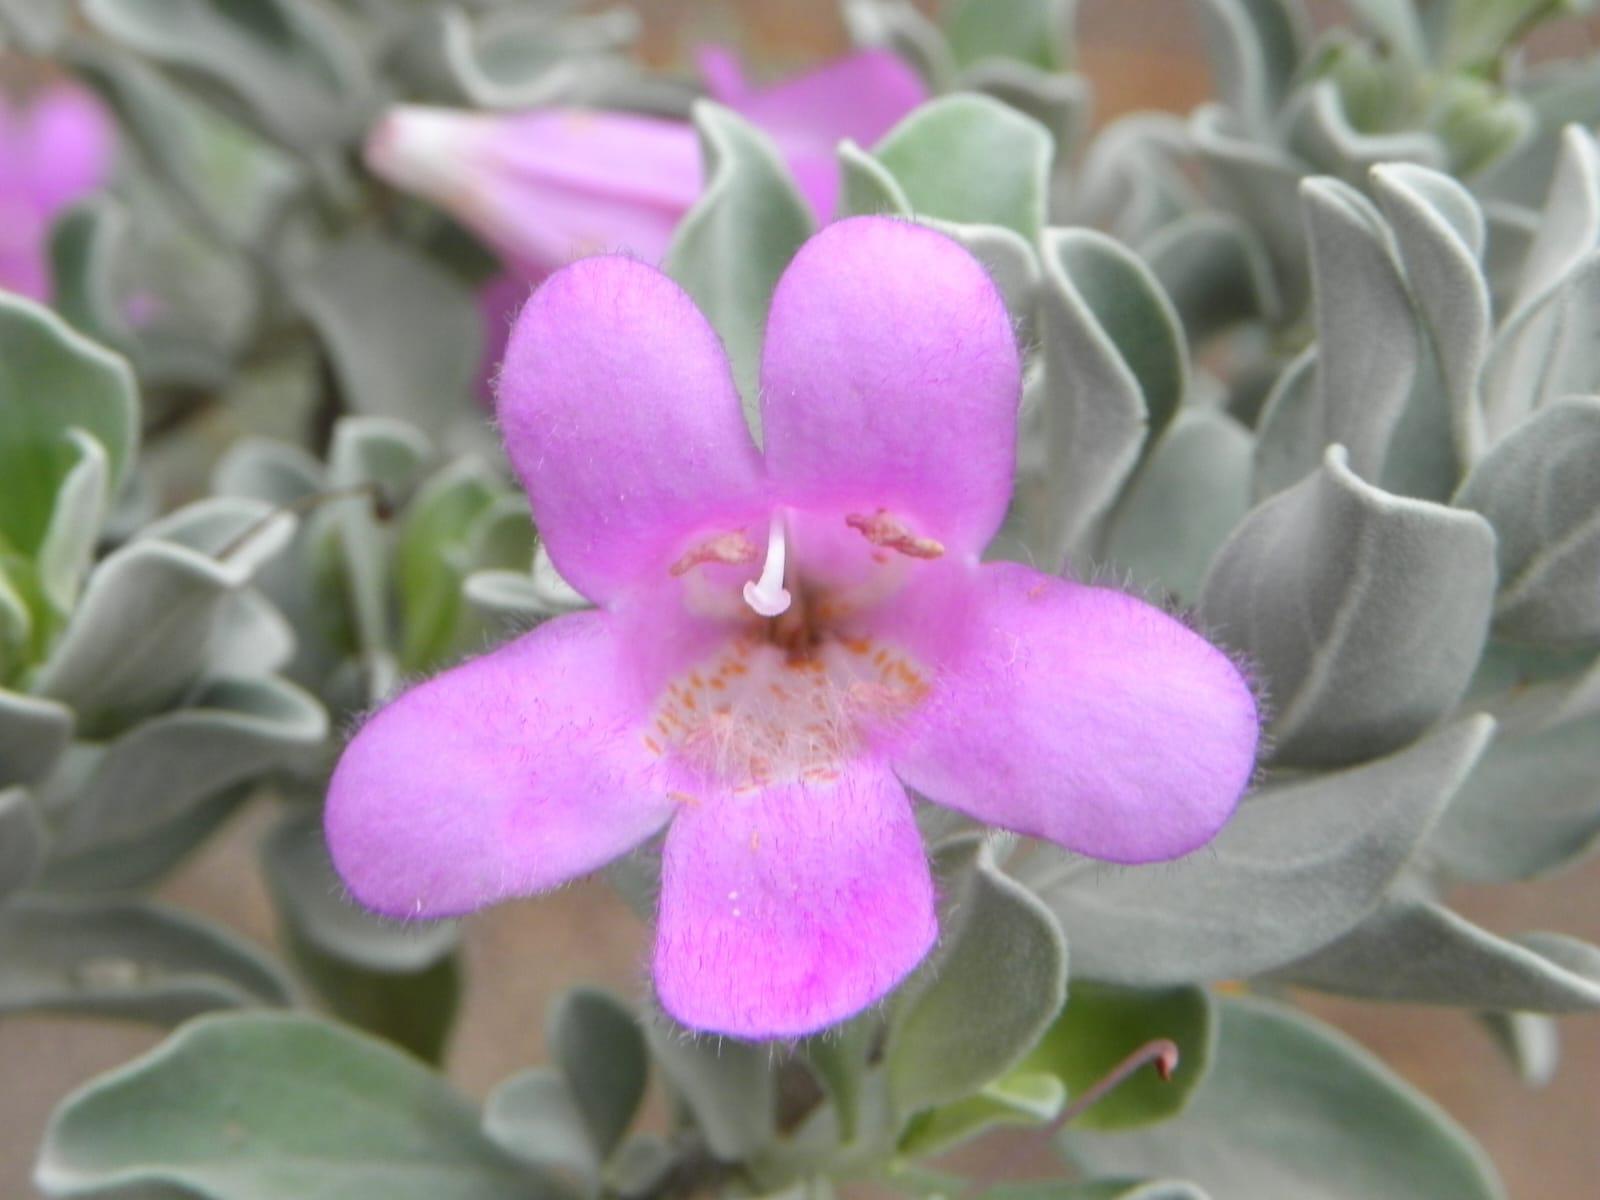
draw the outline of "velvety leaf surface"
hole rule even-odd
[[[970,871],[964,872],[943,923],[943,946],[909,983],[893,1014],[886,1056],[890,1093],[896,1109],[903,1114],[961,1098],[1015,1066],[1032,1047],[1058,1011],[1065,996],[1067,948],[1053,915],[1025,888],[1000,872],[983,848]]]
[[[437,432],[463,407],[481,355],[484,334],[472,294],[463,285],[419,252],[371,233],[356,233],[325,249],[294,285],[296,298],[323,338],[347,402],[358,413],[398,417]]]
[[[1332,992],[1371,999],[1449,1005],[1485,1010],[1564,1013],[1600,1010],[1600,948],[1555,934],[1530,934],[1513,940],[1497,937],[1441,905],[1401,893],[1386,900],[1378,910],[1340,940],[1280,972],[1283,978]]]
[[[594,988],[577,988],[563,994],[550,1011],[547,1041],[571,1088],[574,1101],[600,1154],[610,1154],[634,1120],[645,1093],[648,1073],[648,1050],[636,1016],[620,999]]]
[[[283,680],[260,678],[219,680],[206,684],[181,708],[141,722],[108,745],[88,777],[70,798],[60,837],[63,851],[73,851],[125,838],[175,818],[233,786],[277,768],[308,760],[309,752],[321,744],[329,729],[326,714],[313,697]]]
[[[961,93],[935,100],[915,110],[871,151],[897,183],[917,214],[960,223],[999,225],[1012,229],[1030,242],[1037,240],[1044,225],[1048,173],[1054,149],[1049,133],[1039,123],[989,97]]]
[[[1541,409],[1498,444],[1467,478],[1455,503],[1483,514],[1495,528],[1500,583],[1494,606],[1494,632],[1508,640],[1550,645],[1587,644],[1600,640],[1600,481],[1600,397],[1568,397]]]
[[[499,1084],[486,1101],[483,1122],[485,1134],[508,1153],[531,1165],[561,1175],[580,1196],[594,1196],[600,1187],[600,1159],[566,1078],[555,1068],[543,1067],[520,1072]]]
[[[126,1017],[172,1024],[209,1009],[288,1003],[290,988],[280,969],[260,951],[217,925],[180,911],[141,900],[73,900],[34,896],[15,899],[0,913],[0,1012],[44,1011]]]
[[[1334,446],[1317,474],[1254,509],[1219,552],[1202,589],[1199,611],[1212,635],[1247,658],[1266,690],[1273,717],[1268,729],[1279,762],[1325,766],[1361,761],[1394,750],[1432,726],[1463,694],[1484,645],[1495,578],[1493,532],[1481,518],[1439,505],[1397,497],[1366,484],[1351,473],[1342,450]]]
[[[1023,498],[1033,516],[1030,540],[1041,563],[1058,563],[1081,544],[1095,521],[1103,516],[1136,463],[1150,431],[1160,429],[1174,414],[1187,386],[1187,351],[1178,317],[1149,270],[1135,255],[1108,237],[1090,230],[1052,230],[1046,238],[1037,328],[1044,358],[1038,400],[1048,470],[1035,499]]]
[[[724,1161],[738,1161],[764,1148],[774,1138],[776,1117],[771,1054],[766,1046],[723,1039],[695,1038],[656,1024],[647,1030],[650,1049],[672,1090],[688,1108],[714,1157]]]
[[[64,1100],[47,1132],[35,1179],[49,1197],[95,1197],[115,1188],[180,1188],[211,1200],[280,1200],[288,1196],[372,1196],[374,1189],[392,1200],[533,1200],[551,1195],[548,1185],[481,1134],[474,1108],[422,1065],[382,1043],[308,1016],[263,1014],[211,1018],[189,1023],[153,1052],[93,1082]]]
[[[303,0],[254,0],[247,6],[220,0],[87,0],[84,11],[99,28],[131,48],[167,64],[203,76],[211,84],[233,94],[261,126],[286,144],[309,149],[355,129],[364,115],[365,95],[355,48],[339,23],[322,9]]]
[[[128,473],[139,441],[139,411],[133,376],[125,361],[75,332],[54,313],[17,295],[0,295],[0,461],[0,477],[6,481],[6,503],[0,507],[0,543],[21,554],[35,554],[49,527],[65,464],[82,455],[63,457],[70,430],[81,430],[103,450],[107,467],[106,494],[114,494]]]
[[[1296,959],[1348,932],[1376,907],[1385,890],[1410,859],[1488,742],[1493,721],[1479,716],[1446,727],[1405,750],[1368,764],[1267,788],[1248,799],[1212,845],[1177,862],[1137,867],[1110,867],[1047,850],[1037,853],[1017,871],[1057,914],[1072,944],[1075,977],[1142,986],[1167,986],[1248,976]]]
[[[1153,448],[1109,522],[1105,557],[1119,569],[1128,571],[1136,584],[1161,590],[1188,603],[1196,599],[1213,555],[1251,507],[1251,464],[1254,438],[1240,423],[1218,410],[1190,407],[1181,410]]]

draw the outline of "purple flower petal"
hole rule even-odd
[[[1210,840],[1232,813],[1254,770],[1260,721],[1251,688],[1228,657],[1180,622],[1132,596],[1110,589],[1071,584],[1011,563],[978,568],[963,604],[954,590],[925,599],[920,613],[907,612],[901,635],[939,663],[938,683],[909,743],[896,749],[895,770],[906,784],[931,800],[988,823],[1053,841],[1080,853],[1121,863],[1176,858]]]
[[[925,853],[905,791],[884,766],[874,762],[858,762],[833,783],[794,783],[747,795],[714,796],[680,810],[666,842],[654,971],[660,1001],[668,1013],[693,1028],[751,1039],[802,1036],[849,1016],[884,996],[924,957],[937,936],[933,891]]]
[[[839,184],[836,150],[839,142],[849,138],[865,149],[872,146],[929,96],[925,83],[905,61],[889,51],[868,50],[829,62],[793,79],[766,88],[735,90],[734,77],[713,58],[709,72],[704,52],[701,58],[702,72],[715,96],[772,136],[779,146],[818,217],[826,222],[836,210]]]
[[[802,507],[873,512],[882,507],[960,556],[976,556],[999,527],[1012,492],[1021,365],[1007,310],[986,271],[964,248],[940,233],[899,220],[862,216],[830,225],[802,246],[778,284],[771,308],[762,363],[762,405],[767,466],[780,499]]]
[[[726,46],[718,44],[705,44],[696,48],[694,56],[696,67],[707,92],[711,98],[725,105],[735,105],[750,94],[750,89],[738,53]]]
[[[550,271],[580,254],[626,249],[654,263],[665,254],[679,220],[701,193],[702,171],[698,137],[690,124],[662,118],[577,109],[541,109],[504,116],[403,105],[389,112],[367,140],[365,159],[375,174],[446,207],[530,275]]]
[[[657,831],[674,810],[656,758],[641,737],[652,698],[613,616],[580,612],[551,622],[495,651],[420,684],[379,710],[349,743],[330,782],[325,816],[327,839],[336,867],[357,900],[373,910],[396,917],[432,918],[467,912],[497,900],[551,888],[597,868]]]
[[[627,257],[603,256],[579,261],[551,276],[526,304],[512,333],[500,378],[497,411],[508,453],[532,501],[536,523],[557,568],[579,590],[596,602],[606,603],[630,588],[664,579],[694,534],[767,526],[762,462],[747,430],[728,362],[717,336],[686,293],[659,271]]]
[[[6,152],[4,167],[13,186],[44,216],[53,217],[58,211],[105,185],[115,162],[116,138],[112,121],[98,97],[80,85],[62,82],[50,85],[34,97],[29,107],[20,114],[14,113],[9,124],[13,142]]]

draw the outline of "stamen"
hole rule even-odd
[[[771,519],[766,559],[759,579],[744,584],[743,595],[746,602],[755,612],[765,617],[776,617],[789,609],[792,595],[783,586],[786,562],[786,535],[781,514],[775,513]]]
[[[708,563],[714,563],[734,565],[755,562],[759,556],[759,550],[741,530],[712,537],[690,549],[670,567],[670,574],[675,577],[683,575],[696,566]]]
[[[875,514],[850,513],[845,516],[845,523],[862,534],[871,544],[896,551],[909,557],[925,559],[938,558],[944,554],[945,548],[942,543],[934,539],[913,534],[900,520],[881,507]]]

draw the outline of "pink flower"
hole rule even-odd
[[[677,225],[701,193],[701,157],[696,129],[684,120],[560,107],[500,115],[402,105],[387,114],[367,140],[366,161],[375,174],[440,204],[477,232],[529,278],[538,278],[578,254],[624,249],[652,262],[664,256]],[[834,151],[842,138],[872,145],[927,96],[923,83],[907,65],[889,52],[869,51],[838,59],[794,80],[761,90],[747,87],[732,56],[712,48],[701,56],[710,92],[772,135],[820,220],[832,215],[840,186]]]
[[[115,136],[111,120],[95,96],[77,83],[56,81],[36,93],[26,105],[16,106],[0,93],[0,286],[37,300],[48,300],[51,290],[48,244],[52,222],[65,208],[104,185],[114,164]]]
[[[556,273],[534,295],[515,326],[498,394],[499,425],[554,563],[599,608],[559,618],[405,693],[374,715],[346,749],[330,784],[325,824],[335,863],[357,900],[394,917],[440,917],[554,887],[603,865],[667,827],[653,975],[662,1007],[687,1026],[750,1039],[802,1035],[844,1018],[884,996],[925,956],[936,937],[934,888],[906,789],[981,820],[1108,860],[1134,862],[1180,856],[1209,840],[1231,813],[1252,772],[1259,727],[1253,692],[1226,656],[1180,622],[1126,594],[978,558],[1009,506],[1021,375],[1012,328],[994,284],[967,251],[937,232],[890,218],[854,218],[829,226],[800,249],[774,293],[762,365],[763,453],[751,441],[721,343],[689,298],[658,270],[625,256],[589,257]]]

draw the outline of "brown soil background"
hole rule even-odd
[[[1538,1092],[1525,1089],[1468,1015],[1447,1010],[1364,1004],[1307,996],[1307,1007],[1352,1034],[1446,1108],[1481,1141],[1502,1172],[1513,1200],[1582,1200],[1595,1195],[1600,1171],[1600,1016],[1570,1018],[1564,1023],[1562,1067],[1552,1084]],[[478,1098],[514,1070],[544,1061],[543,1016],[550,999],[572,984],[591,981],[633,994],[643,985],[647,932],[605,885],[588,881],[542,899],[514,903],[472,918],[467,922],[468,995],[447,1062],[450,1077]],[[158,1043],[161,1031],[129,1023],[26,1016],[0,1020],[0,1197],[33,1197],[29,1177],[33,1155],[51,1110],[70,1089]],[[1095,84],[1097,122],[1138,107],[1186,111],[1210,93],[1188,4],[1181,0],[1081,0],[1079,65]],[[840,50],[843,36],[830,0],[645,0],[646,54],[655,63],[677,62],[683,46],[703,39],[742,45],[758,63],[795,64]],[[162,898],[206,914],[267,945],[274,941],[271,912],[255,866],[254,848],[267,817],[259,807],[246,814],[162,889]],[[1499,933],[1550,928],[1600,943],[1600,860],[1559,878],[1523,887],[1467,890],[1454,898],[1465,914]],[[1595,53],[1600,22],[1586,20],[1553,32],[1543,41],[1557,54]],[[1004,1150],[1019,1177],[1048,1173],[1052,1159],[1041,1145],[1017,1156],[1017,1142],[1008,1139]],[[1336,16],[1338,5],[1323,2],[1318,17]]]

